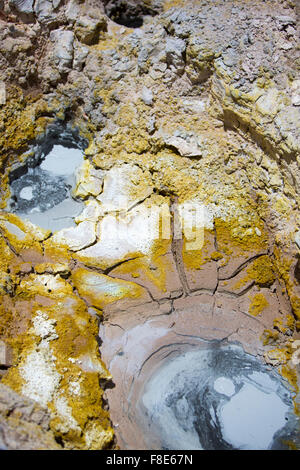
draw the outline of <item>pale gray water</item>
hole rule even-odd
[[[82,150],[75,148],[68,148],[61,145],[54,145],[52,149],[42,162],[40,165],[40,168],[58,176],[62,176],[66,177],[74,175],[75,171],[83,162],[83,154]]]
[[[83,203],[72,198],[71,193],[75,183],[75,174],[76,170],[83,162],[83,150],[76,148],[70,148],[55,144],[39,165],[33,167],[29,167],[26,173],[15,179],[11,184],[11,188],[12,196],[8,205],[8,210],[15,213],[22,218],[27,220],[45,229],[51,230],[53,232],[68,227],[75,226],[74,218],[81,213],[83,207]]]
[[[148,448],[185,449],[272,449],[285,448],[284,442],[296,434],[299,423],[294,413],[290,390],[279,375],[269,371],[258,359],[245,353],[242,348],[235,345],[221,345],[216,342],[203,349],[189,351],[162,363],[145,384],[137,406],[140,425],[144,429]]]
[[[286,425],[285,417],[289,407],[276,393],[275,381],[273,389],[267,388],[259,388],[257,383],[250,384],[245,381],[239,392],[220,408],[219,415],[223,438],[236,448],[245,449],[267,449],[272,443],[273,437],[276,432]],[[261,383],[266,375],[265,373],[260,373]]]

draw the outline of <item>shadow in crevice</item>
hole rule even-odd
[[[295,277],[298,284],[300,284],[300,259],[299,257],[295,267],[294,274]]]
[[[144,18],[147,16],[155,16],[160,12],[158,8],[155,8],[144,1],[130,0],[105,0],[104,3],[105,12],[109,18],[117,24],[131,28],[138,28],[142,26],[144,22]]]

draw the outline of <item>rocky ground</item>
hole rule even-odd
[[[299,195],[300,179],[300,109],[299,2],[290,0],[197,0],[87,0],[0,0],[0,161],[1,165],[0,262],[0,376],[0,444],[2,448],[98,449],[133,446],[139,431],[130,411],[138,399],[148,360],[154,356],[158,363],[165,348],[195,347],[200,340],[237,343],[285,379],[293,395],[295,416],[299,415],[300,277],[299,251],[300,245]],[[72,183],[56,174],[43,186],[42,163],[55,144],[81,150],[85,157]],[[46,228],[29,211],[49,202],[49,209],[62,200],[66,190],[81,204],[79,213],[71,214],[69,205],[60,208],[59,217],[69,222],[62,227]],[[21,190],[26,203],[19,213]],[[296,438],[287,444],[292,448],[300,444]]]

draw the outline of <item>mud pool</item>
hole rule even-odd
[[[240,346],[222,344],[214,342],[200,349],[186,352],[171,359],[167,359],[157,366],[155,371],[146,381],[141,391],[137,406],[139,424],[144,433],[148,448],[157,449],[242,449],[259,450],[285,448],[285,442],[289,440],[295,431],[296,427],[290,391],[279,376],[270,371],[253,356],[246,354]]]
[[[28,167],[26,172],[11,182],[11,198],[8,204],[8,210],[29,221],[43,228],[53,232],[66,227],[75,226],[74,218],[79,215],[83,207],[83,203],[71,197],[75,182],[75,174],[76,170],[83,162],[83,151],[78,148],[72,148],[57,144],[40,160],[38,165]]]

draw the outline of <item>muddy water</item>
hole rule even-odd
[[[278,375],[270,372],[258,359],[245,353],[242,348],[235,345],[221,345],[216,341],[206,348],[187,352],[169,360],[165,360],[145,382],[137,406],[137,419],[149,448],[174,449],[284,449],[284,441],[287,441],[296,428],[291,394],[287,386]]]
[[[43,228],[53,231],[59,230],[66,227],[75,226],[74,218],[79,215],[83,207],[82,203],[73,199],[71,193],[75,183],[75,179],[74,175],[76,170],[83,162],[83,151],[76,148],[68,148],[61,145],[54,145],[52,149],[45,157],[39,165],[28,169],[27,173],[14,180],[11,184],[12,197],[9,203],[9,210],[15,213],[22,218],[26,219]]]

